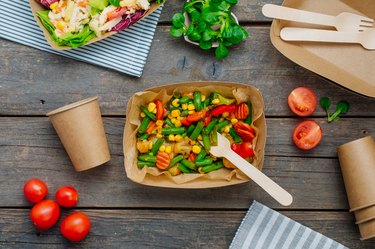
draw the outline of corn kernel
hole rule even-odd
[[[150,102],[148,105],[148,110],[149,112],[153,112],[156,111],[156,104],[154,102]]]
[[[185,103],[181,105],[181,106],[183,110],[187,110],[188,106],[189,105]]]
[[[224,127],[224,131],[225,133],[229,133],[230,130],[230,126],[228,125]]]
[[[177,110],[172,110],[171,112],[171,116],[175,118],[179,116],[180,116],[181,113],[180,110],[176,109]]]
[[[143,119],[145,116],[146,116],[144,112],[141,112],[140,115]]]
[[[161,145],[159,149],[160,152],[164,152],[166,150],[166,146],[165,145]]]
[[[188,109],[189,111],[194,110],[195,110],[195,108],[194,104],[188,104]]]
[[[178,128],[182,126],[182,124],[180,120],[176,120],[174,124],[174,125]]]
[[[177,120],[176,118],[172,118],[171,121],[174,125],[175,124]]]
[[[172,147],[170,146],[166,146],[165,149],[166,154],[167,153],[171,153],[172,151]]]
[[[156,108],[151,112],[155,114],[157,113],[157,109]]]
[[[233,125],[237,123],[238,123],[238,119],[234,118],[233,119],[232,117],[231,122]]]
[[[172,119],[173,118],[171,114],[169,112],[168,117],[170,119]]]
[[[202,140],[202,135],[200,133],[197,138],[198,140]]]
[[[178,134],[174,136],[175,141],[177,142],[181,142],[183,139],[181,135]]]
[[[156,136],[158,138],[162,138],[164,136],[160,133],[157,133]]]
[[[58,21],[57,24],[57,28],[61,30],[63,30],[65,26],[65,23],[62,21]]]
[[[163,126],[163,123],[165,123],[161,120],[157,120],[156,123],[157,126]]]
[[[199,146],[195,145],[192,147],[192,149],[193,153],[198,154],[201,152],[201,148]]]
[[[179,105],[179,99],[175,99],[172,101],[172,105],[175,107],[179,107],[180,103]]]
[[[201,100],[203,103],[206,99],[206,96],[204,95],[201,96]]]
[[[171,133],[168,137],[168,140],[171,141],[175,141],[175,136],[172,134]]]
[[[185,143],[189,143],[190,141],[189,137],[187,135],[185,138],[184,136],[184,141]]]
[[[58,5],[58,2],[54,2],[54,3],[50,5],[50,9],[54,10],[54,8],[55,10]]]
[[[175,119],[182,121],[180,120],[182,120],[185,118],[180,116]]]
[[[149,144],[149,149],[152,149],[153,143],[151,140]]]
[[[193,140],[191,140],[190,143],[191,145],[195,145],[196,142]]]
[[[190,114],[192,114],[196,111],[192,110],[191,110],[187,113]]]
[[[212,104],[215,104],[216,105],[220,103],[220,100],[217,98],[216,98],[212,100]]]
[[[222,118],[223,117],[225,118],[229,116],[229,113],[227,112],[223,112],[222,114]]]

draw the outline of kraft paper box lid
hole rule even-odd
[[[51,38],[51,36],[47,29],[44,27],[37,15],[37,12],[47,9],[42,5],[35,0],[30,0],[30,5],[33,16],[40,28],[42,30],[46,40],[54,50],[67,50],[74,49],[74,48],[67,46],[58,46]],[[136,22],[131,25],[133,25],[158,9],[162,4],[157,4],[156,2],[152,2],[151,4],[150,2],[150,9],[145,12],[142,17]],[[111,31],[106,33],[99,38],[97,37],[94,38],[85,44],[83,46],[99,41],[117,33],[119,33],[115,31]]]
[[[317,42],[286,42],[281,39],[279,34],[281,29],[286,26],[291,27],[300,27],[330,29],[335,30],[334,28],[303,24],[287,21],[278,20],[274,19],[271,28],[270,36],[272,44],[285,56],[296,63],[342,86],[351,90],[370,97],[375,97],[375,75],[373,71],[375,64],[375,51],[367,50],[363,48],[360,44],[341,44]],[[283,5],[288,7],[310,11],[331,15],[337,15],[342,12],[348,12],[363,15],[375,20],[375,1],[371,0],[363,0],[359,1],[351,0],[306,0],[302,1],[296,0],[284,0]]]

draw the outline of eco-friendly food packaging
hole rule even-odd
[[[110,160],[110,154],[102,119],[98,99],[98,97],[92,97],[68,105],[47,113],[48,116],[72,162],[74,167],[77,172],[86,170],[98,166],[107,162]]]
[[[375,176],[375,143],[371,135],[342,145],[338,147],[338,155],[342,172],[351,212],[375,205],[375,186],[374,182]]]
[[[253,113],[252,112],[253,125],[257,135],[253,142],[255,158],[252,164],[260,170],[263,166],[266,137],[266,129],[263,99],[259,90],[252,86],[244,84],[227,82],[183,82],[185,83],[172,84],[149,89],[134,94],[129,101],[126,110],[126,124],[124,130],[123,147],[125,159],[124,164],[127,177],[133,181],[141,184],[153,186],[175,188],[208,188],[225,186],[248,182],[250,179],[237,169],[232,170],[224,168],[205,174],[183,174],[175,176],[170,176],[167,172],[163,172],[154,167],[145,167],[140,170],[137,166],[137,158],[138,152],[136,148],[136,134],[141,122],[140,119],[140,106],[143,106],[156,99],[162,100],[163,105],[167,103],[174,93],[187,93],[199,90],[202,94],[207,95],[212,92],[217,92],[227,97],[235,97],[239,102],[247,101],[251,101]]]
[[[366,240],[370,239],[375,238],[375,219],[372,220],[364,223],[358,224],[361,236],[361,240]]]
[[[356,219],[356,224],[358,224],[366,222],[370,220],[371,220],[375,219],[375,205],[365,208],[354,211],[354,212]]]
[[[280,37],[280,30],[284,27],[303,27],[335,30],[334,28],[279,20],[275,19],[272,24],[270,35],[271,41],[275,48],[288,58],[296,63],[345,87],[366,96],[375,97],[375,75],[373,72],[373,66],[375,63],[374,51],[365,50],[360,44],[346,44],[303,42],[291,42],[283,41]],[[331,15],[337,15],[343,12],[348,12],[366,16],[375,20],[375,1],[371,0],[363,0],[359,1],[347,0],[307,0],[303,1],[297,0],[285,0],[282,5],[288,7]]]
[[[51,38],[51,36],[47,29],[44,27],[37,15],[37,11],[41,11],[46,9],[39,3],[35,0],[30,0],[30,5],[34,18],[42,31],[43,31],[46,40],[54,50],[66,50],[73,49],[72,47],[66,46],[58,46]],[[155,2],[150,3],[150,9],[145,12],[143,16],[139,21],[141,20],[155,11],[162,5]],[[113,32],[109,32],[105,33],[101,38],[96,37],[91,40],[84,45],[86,45],[99,41],[117,33],[119,33],[115,31],[111,31]]]

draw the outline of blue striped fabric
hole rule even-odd
[[[45,39],[43,34],[33,17],[28,0],[20,0],[14,1],[4,0],[0,0],[0,15],[1,19],[0,32],[0,37],[26,45],[45,51],[82,61],[116,70],[134,76],[140,77],[147,59],[148,54],[153,38],[157,23],[161,13],[162,7],[157,10],[139,22],[116,34],[103,40],[79,48],[66,51],[58,51],[52,49]]]
[[[254,201],[239,228],[230,246],[230,249],[341,249],[348,248],[305,226],[300,224],[281,214],[255,201]]]

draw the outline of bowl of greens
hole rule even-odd
[[[237,18],[231,10],[232,7],[237,4],[237,0],[191,0],[184,3],[181,13],[176,13],[172,18],[172,26],[170,29],[170,34],[175,37],[179,37],[184,36],[185,41],[197,45],[205,51],[215,47],[215,56],[218,58],[225,58],[229,53],[228,47],[239,43],[248,37],[248,33],[244,28],[240,26]]]

